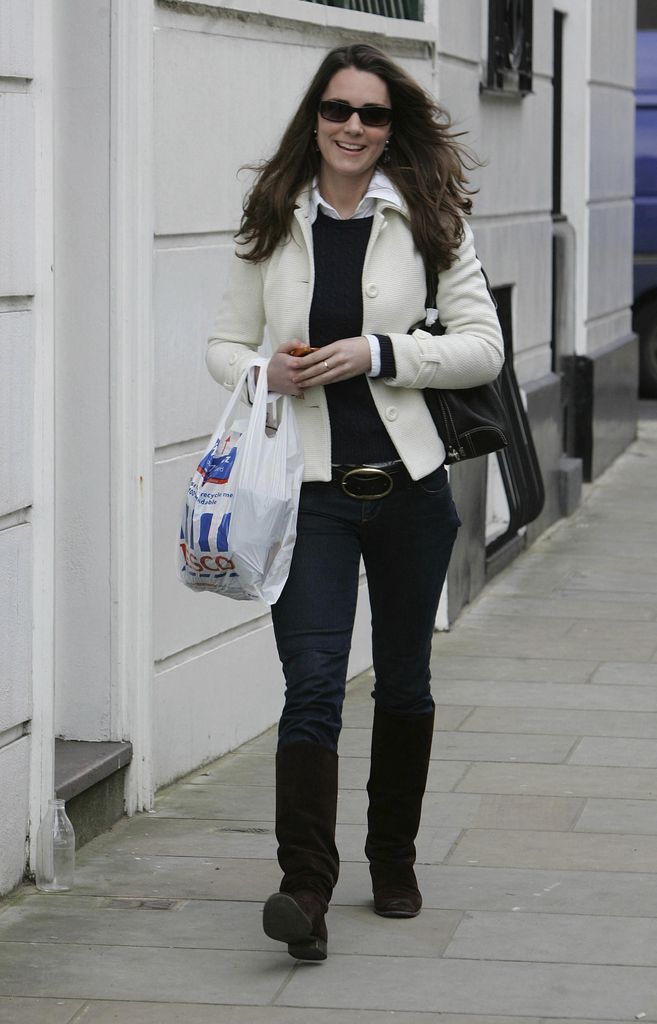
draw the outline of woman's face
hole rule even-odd
[[[377,163],[383,152],[385,143],[391,133],[391,125],[377,127],[364,125],[356,112],[346,122],[340,123],[326,120],[318,113],[317,118],[317,143],[321,158],[320,179],[328,185],[330,178],[349,178],[366,187]],[[391,103],[387,84],[375,74],[350,67],[338,71],[331,79],[322,95],[322,100],[340,100],[356,108],[370,105],[390,107]]]

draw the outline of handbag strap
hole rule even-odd
[[[425,309],[437,309],[438,271],[430,267],[425,263],[425,272],[426,288]],[[485,281],[486,287],[495,309],[498,309],[498,303],[483,265],[480,264],[480,268]]]

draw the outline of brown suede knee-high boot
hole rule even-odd
[[[315,743],[299,742],[282,747],[276,755],[276,833],[279,845],[278,860],[284,874],[279,891],[268,898],[263,911],[263,928],[268,937],[288,943],[289,955],[302,960],[324,960],[327,955],[327,931],[324,918],[338,876],[339,860],[335,839],[338,778],[338,754]]]
[[[376,914],[388,917],[415,917],[420,911],[422,900],[414,870],[416,853],[414,841],[419,828],[422,803],[428,772],[435,712],[417,716],[399,715],[375,708],[373,727],[370,776],[367,788],[369,797],[368,830],[365,852],[369,861]]]

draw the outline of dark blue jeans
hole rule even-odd
[[[272,612],[275,635],[286,681],[285,705],[279,726],[279,748],[294,742],[314,742],[335,751],[341,728],[346,676],[357,598],[360,561],[362,555],[367,577],[372,621],[372,651],[375,680],[373,696],[378,706],[389,712],[411,715],[427,714],[433,707],[430,685],[431,642],[438,604],[459,522],[444,467],[421,480],[375,501],[355,500],[330,483],[309,483],[302,486],[295,548],[289,578]]]

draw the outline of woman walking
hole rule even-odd
[[[274,352],[266,369],[271,395],[291,394],[304,446],[305,470],[291,573],[271,616],[287,686],[276,757],[276,829],[283,880],[264,906],[263,929],[299,959],[320,960],[327,956],[326,915],[340,865],[335,839],[338,768],[337,750],[361,559],[365,565],[371,610],[374,707],[366,846],[376,913],[388,917],[414,917],[423,903],[414,872],[415,848],[435,722],[429,663],[436,612],[459,522],[444,466],[445,451],[422,395],[425,388],[468,388],[496,378],[504,358],[498,321],[465,218],[471,207],[462,152],[444,112],[405,71],[372,45],[357,44],[333,49],[322,62],[271,159],[261,165],[245,204],[230,281],[208,348],[208,367],[219,383],[234,389],[267,327]],[[447,333],[439,337],[410,326],[425,318],[426,266],[439,271],[436,307]]]

